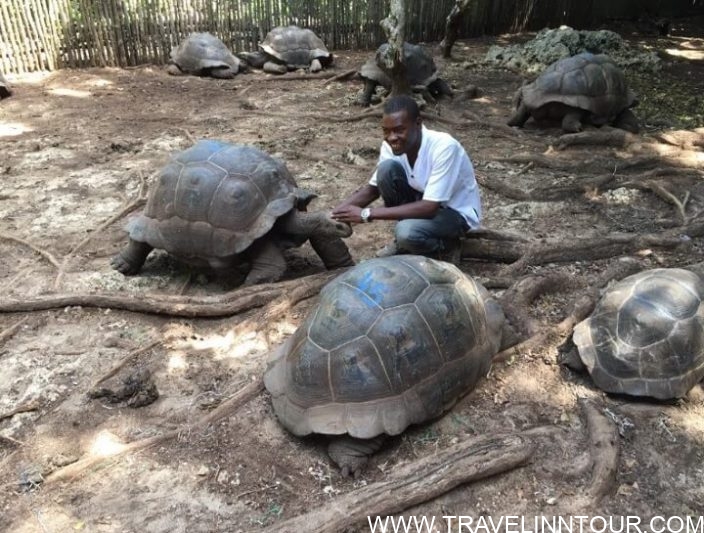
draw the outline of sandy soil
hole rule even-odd
[[[345,494],[389,477],[399,467],[469,438],[548,425],[556,428],[525,467],[460,488],[407,511],[409,515],[621,515],[701,515],[704,511],[704,395],[699,387],[681,401],[664,404],[603,395],[588,379],[557,365],[554,345],[494,367],[487,379],[441,419],[409,430],[378,453],[359,480],[343,479],[326,457],[321,441],[294,438],[278,425],[265,392],[225,419],[202,429],[195,421],[262,373],[268,352],[291,333],[315,302],[314,297],[299,304],[282,319],[258,322],[256,311],[224,319],[187,319],[76,306],[36,312],[0,314],[0,332],[23,320],[16,332],[0,342],[0,415],[36,400],[37,409],[0,420],[0,530],[10,532],[255,532],[291,517],[333,504]],[[253,72],[230,80],[170,77],[158,66],[130,70],[92,69],[15,78],[16,95],[0,104],[0,282],[4,301],[46,294],[104,293],[128,295],[220,295],[228,288],[158,253],[149,260],[141,276],[126,278],[109,268],[109,259],[125,242],[124,217],[101,230],[100,226],[137,196],[142,179],[148,183],[170,154],[203,137],[256,145],[284,159],[302,186],[318,193],[314,206],[327,209],[364,182],[374,165],[381,137],[377,118],[342,122],[314,118],[354,116],[359,81],[281,80]],[[426,110],[455,122],[427,119],[428,126],[451,132],[464,143],[485,183],[498,180],[521,189],[552,186],[602,173],[618,154],[605,147],[572,147],[560,154],[566,160],[594,162],[568,171],[501,161],[517,153],[548,154],[561,132],[528,128],[521,137],[467,118],[476,115],[484,122],[503,123],[510,113],[512,95],[523,79],[517,73],[475,66],[490,41],[474,40],[457,43],[454,61],[441,62],[443,74],[459,92],[473,84],[483,91],[480,99],[456,99],[431,105]],[[487,227],[565,240],[614,232],[657,232],[679,224],[674,207],[649,191],[623,188],[551,201],[515,201],[487,188],[483,190]],[[586,509],[575,503],[591,481],[587,426],[577,398],[591,398],[618,421],[623,431],[617,483],[613,495]],[[131,352],[159,340],[107,383],[115,384],[135,369],[149,370],[161,396],[156,402],[137,408],[86,397],[92,385]],[[651,80],[653,86],[684,87],[703,94],[702,39],[676,34],[674,38],[641,41],[640,46],[700,51],[694,58],[673,60]],[[178,437],[137,453],[102,462],[68,482],[43,482],[56,469],[125,443],[181,428]],[[391,237],[388,223],[358,226],[348,243],[357,261],[370,257]],[[673,251],[643,250],[635,257],[646,267],[677,265],[703,259],[700,241]],[[530,311],[545,326],[561,321],[579,290],[541,297]],[[524,273],[566,272],[580,279],[606,268],[614,259],[533,266]],[[321,271],[323,266],[308,245],[290,252],[289,279]],[[671,192],[681,198],[689,191],[688,216],[704,209],[704,192],[698,181],[672,181]],[[501,275],[502,264],[464,260],[462,267],[468,274],[489,278]],[[367,54],[338,50],[336,73],[361,65]],[[670,127],[689,112],[670,97]],[[644,139],[666,128],[661,120],[649,122],[646,108]],[[256,327],[236,329],[239,323],[254,316]],[[57,267],[69,256],[65,271],[57,284]]]

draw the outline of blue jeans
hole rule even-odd
[[[453,245],[468,229],[468,224],[460,213],[451,208],[440,207],[432,219],[406,219],[398,221],[395,231],[395,239],[397,247],[401,252],[424,255],[431,255],[445,250]],[[423,195],[408,184],[407,176],[405,170],[401,164],[394,160],[386,160],[377,167],[377,186],[385,205],[389,207],[401,205],[421,200]]]

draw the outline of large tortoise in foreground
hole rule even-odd
[[[342,238],[353,233],[349,225],[332,220],[327,212],[305,212],[306,206],[315,195],[299,189],[287,168],[282,162],[251,146],[232,144],[211,140],[203,140],[186,150],[175,155],[161,172],[157,182],[150,192],[144,212],[128,224],[129,243],[112,261],[113,268],[127,275],[139,272],[152,248],[162,249],[190,263],[208,265],[218,272],[229,274],[244,262],[252,267],[245,280],[246,285],[279,279],[287,269],[282,249],[309,241],[328,269],[354,264]]]
[[[438,71],[432,56],[423,46],[405,42],[403,50],[406,73],[410,87],[416,91],[429,93],[433,97],[444,96],[452,96],[452,90],[448,84],[438,76]],[[358,103],[364,106],[368,106],[377,86],[381,85],[389,92],[392,87],[392,80],[386,70],[383,59],[389,47],[389,43],[384,43],[377,50],[374,56],[370,58],[360,69],[359,74],[365,85],[363,91],[359,96]]]
[[[301,436],[310,434],[347,435],[340,441],[332,440],[329,450],[331,457],[346,472],[358,472],[369,454],[378,448],[378,436],[400,434],[410,425],[428,421],[444,413],[475,386],[488,372],[492,357],[499,349],[505,322],[503,312],[484,287],[451,264],[416,255],[399,255],[390,257],[366,260],[329,283],[321,292],[318,304],[295,332],[272,357],[263,381],[272,396],[273,406],[279,420],[293,434]]]
[[[307,69],[311,72],[315,73],[332,64],[333,56],[327,49],[324,43],[312,30],[301,28],[297,26],[286,26],[273,28],[266,36],[263,42],[259,44],[260,51],[240,53],[240,57],[253,67],[262,68],[267,72],[281,75],[289,70]]]
[[[190,35],[176,47],[171,50],[171,63],[167,68],[167,72],[173,75],[191,74],[198,76],[208,76],[226,79],[232,78],[242,70],[239,59],[235,57],[232,53],[220,39],[209,33],[199,33],[195,32]]]
[[[531,116],[539,123],[543,121],[560,121],[564,132],[577,132],[582,130],[584,123],[599,126],[608,124],[637,134],[639,128],[637,119],[630,109],[637,103],[635,95],[627,86],[623,72],[608,56],[601,54],[582,53],[574,56],[562,59],[552,64],[534,81],[520,88],[516,95],[516,110],[507,123],[511,126],[522,126]]]
[[[703,269],[699,266],[688,268],[663,268],[649,270],[627,277],[606,291],[591,316],[576,326],[573,337],[581,362],[587,369],[596,385],[607,392],[667,399],[682,397],[704,377],[704,281],[701,276]],[[577,362],[573,359],[568,364]]]

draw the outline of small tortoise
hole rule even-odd
[[[6,80],[0,71],[0,99],[8,97],[12,95],[12,91],[10,85]]]
[[[240,57],[253,67],[262,68],[267,72],[281,75],[289,70],[308,69],[314,73],[332,64],[333,56],[327,49],[322,40],[310,29],[305,29],[295,26],[275,27],[266,35],[265,39],[259,46],[260,50],[256,52],[249,52],[241,53]]]
[[[171,63],[167,68],[167,72],[173,75],[191,74],[198,76],[210,76],[216,78],[230,79],[243,70],[239,59],[232,54],[222,41],[213,35],[207,33],[192,33],[176,47],[171,50]]]
[[[515,100],[517,109],[508,121],[509,126],[522,126],[531,116],[537,121],[561,121],[562,129],[566,132],[580,132],[584,124],[591,124],[597,126],[608,124],[637,134],[639,128],[637,119],[630,109],[637,104],[635,94],[628,88],[622,71],[608,56],[601,54],[582,53],[577,55],[559,60],[551,65],[534,81],[520,88],[516,94]]]
[[[438,72],[431,54],[422,46],[404,42],[404,62],[409,83],[413,90],[429,94],[433,97],[442,96],[452,96],[453,92],[449,85],[443,79],[438,77]],[[368,106],[371,102],[371,98],[379,84],[388,91],[392,89],[392,81],[386,70],[383,59],[389,47],[389,43],[384,43],[377,50],[374,56],[367,61],[360,69],[359,74],[365,84],[363,91],[360,95],[358,101],[359,105]]]
[[[359,472],[370,454],[380,447],[382,435],[398,435],[410,425],[428,421],[444,413],[473,388],[488,372],[492,357],[499,349],[505,325],[503,311],[484,287],[451,264],[416,255],[399,255],[367,260],[341,275],[323,288],[317,305],[297,330],[273,355],[264,378],[265,385],[272,396],[273,407],[280,422],[295,435],[302,436],[312,433],[342,436],[332,440],[328,452],[345,474]]]
[[[155,186],[151,189],[144,212],[128,224],[129,243],[112,261],[112,267],[126,275],[138,273],[153,248],[162,249],[191,263],[209,265],[216,271],[232,275],[232,269],[245,261],[252,266],[245,280],[246,285],[279,279],[287,269],[282,248],[303,244],[307,238],[328,269],[354,264],[342,238],[353,233],[349,225],[332,220],[327,212],[305,212],[306,205],[316,196],[299,189],[286,166],[257,148],[203,139],[190,148],[175,155],[163,169]]]
[[[694,266],[689,269],[677,268],[664,268],[648,270],[625,278],[606,291],[590,317],[577,325],[573,337],[580,361],[568,355],[565,362],[569,366],[585,366],[597,386],[607,392],[667,399],[682,397],[704,377],[704,280],[701,276],[702,267]]]

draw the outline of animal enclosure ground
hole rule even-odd
[[[699,386],[680,402],[654,403],[604,395],[586,378],[556,365],[557,345],[551,341],[494,366],[487,379],[440,420],[407,431],[374,457],[361,479],[343,479],[326,459],[323,441],[291,437],[278,425],[265,392],[229,415],[205,426],[197,422],[263,373],[267,354],[295,329],[315,301],[313,296],[278,314],[267,307],[216,318],[168,316],[100,306],[72,305],[31,312],[0,313],[0,416],[22,406],[30,410],[0,419],[0,530],[11,532],[70,531],[121,532],[245,532],[273,528],[288,518],[333,505],[345,495],[387,478],[405,465],[473,437],[511,433],[548,425],[547,433],[531,433],[540,445],[529,463],[515,470],[456,489],[404,512],[423,516],[480,515],[703,515],[704,505],[704,395]],[[3,306],[48,295],[108,294],[137,299],[167,295],[166,299],[221,297],[232,288],[154,253],[139,276],[126,278],[110,269],[109,260],[125,242],[124,224],[129,214],[105,225],[134,202],[170,154],[203,137],[253,144],[285,160],[301,185],[319,194],[313,206],[329,209],[366,180],[374,166],[380,142],[378,110],[365,119],[354,103],[362,82],[274,78],[255,72],[227,80],[168,76],[162,67],[93,69],[19,78],[14,96],[0,103],[0,280]],[[636,75],[634,86],[668,91],[648,95],[641,116],[646,126],[640,137],[622,139],[623,145],[572,144],[557,129],[513,131],[503,125],[511,110],[511,99],[522,80],[520,74],[478,65],[492,39],[460,41],[440,70],[459,95],[426,107],[426,124],[453,133],[469,151],[481,180],[487,228],[516,233],[536,244],[553,244],[555,255],[534,255],[518,265],[465,257],[460,268],[495,285],[527,275],[561,275],[569,280],[564,289],[541,296],[529,308],[536,331],[560,322],[597,274],[619,261],[619,248],[580,245],[650,235],[626,250],[643,268],[681,265],[703,260],[700,217],[704,209],[702,96],[704,87],[704,36],[676,29],[672,37],[639,39],[635,45],[652,47],[668,58],[661,73]],[[597,504],[584,500],[593,476],[590,431],[577,399],[589,398],[618,425],[620,454],[613,492]],[[160,394],[158,401],[139,408],[87,397],[86,393],[131,353],[146,346],[102,385],[114,388],[138,369],[149,373]],[[358,225],[348,243],[356,260],[368,258],[390,238],[391,224]],[[322,271],[322,265],[308,245],[289,251],[289,280]],[[109,459],[110,453],[126,443],[166,434],[172,436],[152,446]],[[52,480],[63,467],[102,454],[109,456],[67,480]],[[368,53],[337,51],[335,74],[362,65]],[[462,98],[461,93],[472,84],[482,91],[478,99]],[[369,531],[363,521],[350,531]]]

